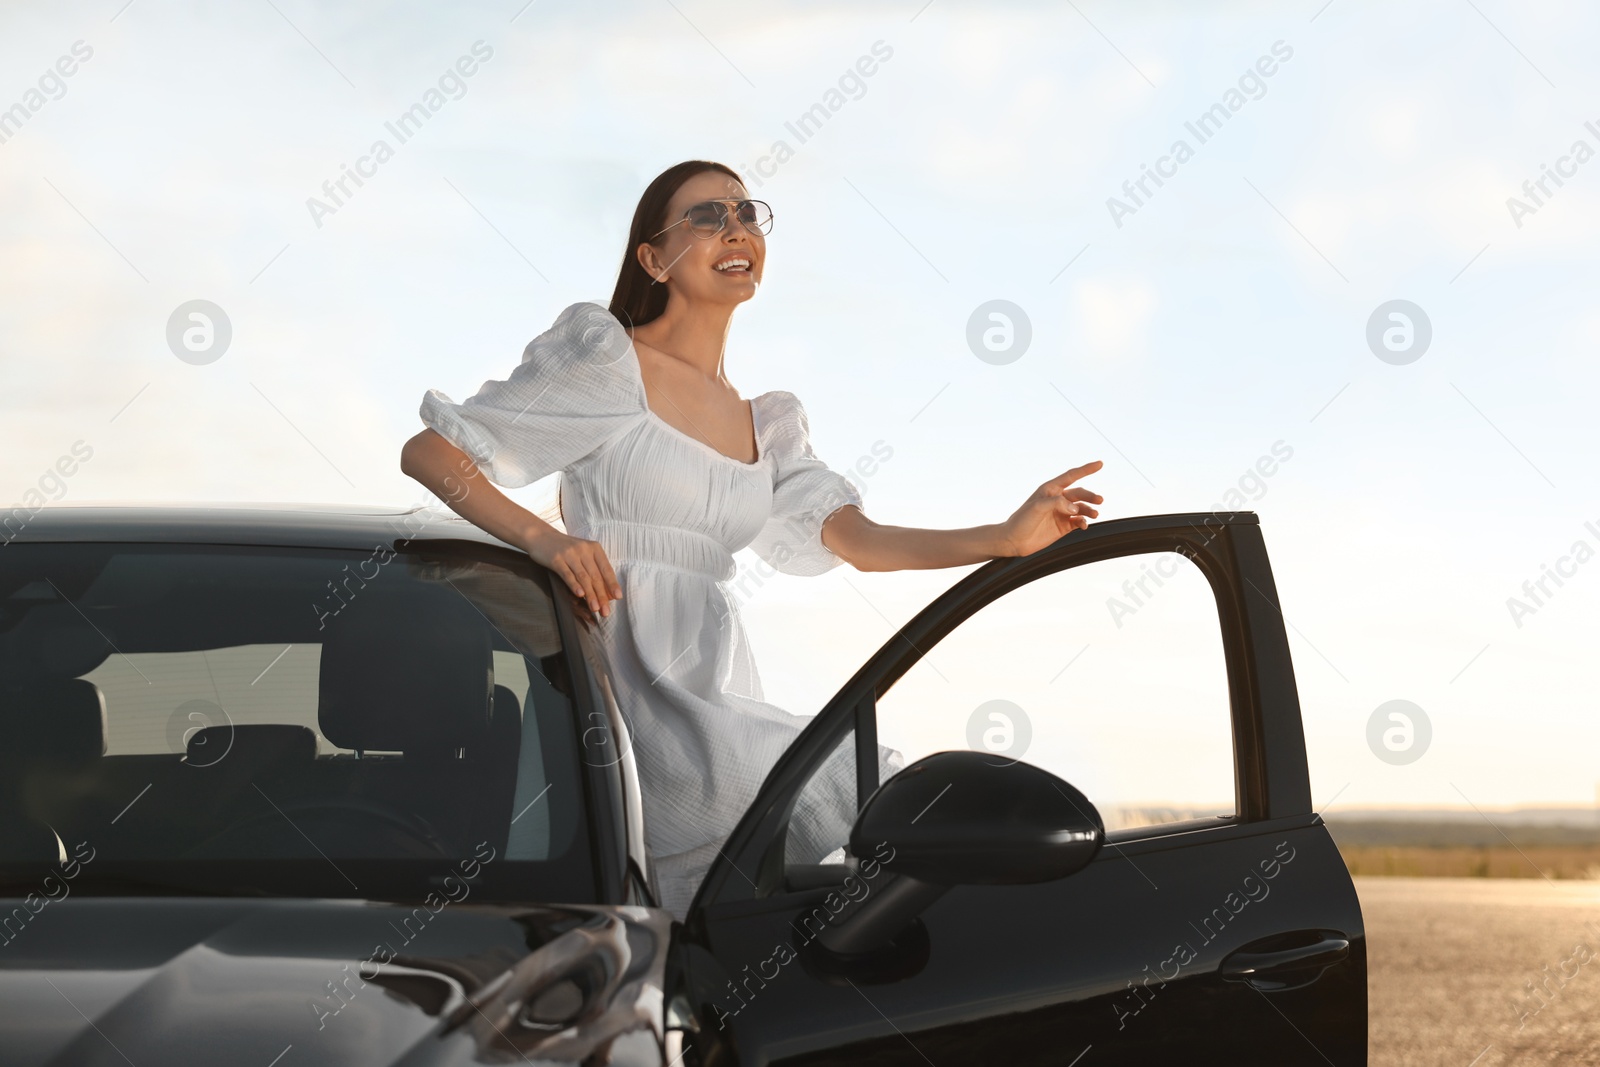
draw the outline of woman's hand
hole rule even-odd
[[[622,598],[622,590],[611,564],[599,542],[570,536],[551,527],[531,536],[525,548],[529,556],[549,569],[564,581],[581,606],[605,616],[610,615],[610,600]]]
[[[1098,460],[1068,471],[1044,483],[1032,493],[1025,503],[1001,525],[1001,536],[1011,555],[1026,556],[1047,546],[1073,530],[1086,528],[1089,519],[1098,517],[1098,511],[1091,505],[1103,503],[1103,498],[1093,491],[1072,485],[1078,480],[1101,469],[1103,462]]]

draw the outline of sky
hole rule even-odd
[[[608,300],[635,201],[655,173],[686,157],[733,164],[776,213],[762,292],[736,315],[726,371],[744,396],[786,388],[805,403],[816,453],[840,471],[887,452],[862,485],[868,515],[885,524],[950,528],[1003,521],[1042,481],[1095,458],[1103,518],[1244,506],[1259,513],[1290,634],[1318,806],[1594,806],[1600,779],[1595,621],[1600,604],[1600,494],[1593,469],[1600,94],[1591,54],[1600,12],[1576,3],[1517,5],[1498,0],[1296,3],[725,3],[696,0],[349,5],[273,0],[238,5],[112,0],[0,8],[0,315],[0,499],[57,506],[109,500],[422,504],[429,495],[397,467],[427,388],[461,400],[517,364],[524,346],[573,301]],[[739,596],[770,700],[810,715],[907,619],[973,568],[862,574],[844,565],[816,578],[764,578]],[[1152,727],[1104,751],[1114,766],[1178,767],[1188,726],[1178,711],[1128,706]],[[1374,713],[1396,699],[1423,710],[1432,738],[1409,763],[1390,762],[1368,740]],[[196,356],[181,340],[192,300],[221,310],[228,338]],[[388,127],[419,102],[429,117],[402,139]],[[550,503],[550,481],[510,492],[533,508]],[[1104,620],[1105,596],[1087,593],[1069,609]],[[998,353],[968,340],[991,326],[1012,346]],[[1041,658],[1061,644],[1047,619],[1035,633]],[[1010,325],[986,317],[990,301],[1008,301]]]

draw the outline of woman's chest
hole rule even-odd
[[[570,477],[579,484],[588,521],[614,520],[680,527],[715,536],[728,543],[749,543],[771,514],[773,475],[769,457],[763,455],[755,464],[746,464],[726,456],[652,417],[642,419],[634,428],[571,470]]]

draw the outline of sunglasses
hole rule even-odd
[[[771,231],[773,216],[770,206],[762,201],[745,199],[737,200],[705,200],[690,206],[682,218],[650,237],[650,241],[686,221],[696,238],[708,239],[723,231],[727,224],[729,213],[729,205],[733,205],[735,217],[750,232],[765,235]]]

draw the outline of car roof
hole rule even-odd
[[[52,505],[30,513],[23,509],[0,511],[0,541],[21,543],[80,542],[160,542],[371,549],[378,545],[390,546],[397,540],[466,540],[494,546],[512,547],[447,509],[436,505],[406,506],[288,503],[86,503]]]
[[[440,505],[387,506],[383,505],[230,502],[226,503],[102,503],[54,504],[29,513],[24,509],[0,510],[0,542],[138,542],[323,547],[367,549],[401,540],[463,540],[501,547],[513,547]],[[1220,511],[1147,515],[1098,521],[1089,527],[1107,533],[1181,525],[1257,524],[1257,513]]]

